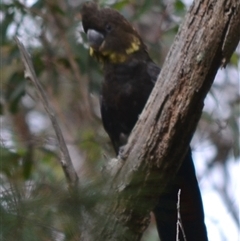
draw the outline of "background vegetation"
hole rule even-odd
[[[0,7],[1,47],[1,63],[0,118],[1,122],[0,141],[0,227],[1,240],[43,241],[48,240],[78,240],[79,228],[84,221],[83,214],[86,210],[101,221],[102,217],[93,211],[96,203],[110,198],[101,193],[101,184],[104,179],[101,171],[106,160],[114,156],[107,134],[103,130],[101,123],[98,98],[102,76],[98,64],[89,57],[87,44],[81,27],[80,6],[83,1],[69,0],[49,1],[51,0],[21,1],[2,0]],[[226,69],[219,71],[214,84],[206,100],[203,114],[192,142],[194,157],[202,191],[210,240],[233,240],[239,231],[239,198],[237,194],[239,190],[239,140],[240,100],[239,89],[240,69],[240,48],[232,55],[231,62]],[[165,1],[145,0],[105,1],[98,2],[103,6],[111,6],[119,11],[132,22],[143,38],[153,59],[161,66],[188,7],[189,2],[178,0]],[[69,196],[65,179],[59,161],[59,153],[54,131],[31,83],[24,78],[24,70],[19,51],[13,39],[17,35],[31,53],[35,69],[55,111],[71,155],[72,160],[82,183],[81,187],[74,196]],[[146,232],[143,240],[158,240],[153,220],[152,225]],[[226,222],[231,226],[230,230]]]

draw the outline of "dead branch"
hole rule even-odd
[[[176,236],[176,241],[180,240],[179,236],[180,232],[179,233],[180,229],[181,229],[183,236],[184,241],[187,241],[184,229],[183,224],[181,217],[181,209],[180,211],[181,207],[180,205],[181,195],[181,189],[179,189],[178,194],[177,210],[177,224],[176,231],[177,229]]]
[[[25,67],[25,77],[29,78],[35,86],[38,96],[42,103],[50,119],[55,132],[60,150],[61,160],[60,162],[66,178],[70,186],[74,186],[78,182],[78,178],[77,174],[74,169],[68,150],[63,136],[61,130],[54,112],[49,103],[48,98],[37,77],[31,59],[24,46],[16,36],[15,39],[21,54],[21,57]]]

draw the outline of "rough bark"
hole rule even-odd
[[[139,240],[148,223],[148,215],[155,205],[159,196],[163,190],[170,177],[176,173],[186,152],[201,115],[205,97],[209,90],[219,67],[225,66],[237,45],[240,38],[240,0],[195,0],[186,17],[177,35],[165,62],[155,87],[144,110],[139,119],[118,161],[112,169],[112,176],[108,187],[109,193],[113,192],[118,196],[114,203],[103,212],[107,210],[105,222],[97,233],[102,240]]]

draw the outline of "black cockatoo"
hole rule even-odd
[[[83,28],[86,34],[90,47],[90,55],[97,59],[103,65],[104,80],[102,85],[101,98],[101,112],[103,125],[111,140],[116,154],[118,154],[120,148],[126,144],[128,137],[137,121],[139,116],[143,109],[158,77],[160,69],[152,60],[149,56],[146,46],[137,32],[129,22],[118,12],[112,9],[108,8],[99,9],[96,3],[90,2],[86,2],[82,7],[81,11]],[[157,205],[153,210],[156,220],[159,236],[162,241],[176,241],[177,206],[177,198],[178,190],[181,189],[181,217],[187,241],[208,241],[204,219],[204,215],[202,201],[191,155],[190,148],[179,170],[174,178],[167,186],[164,193],[160,197]],[[179,237],[181,241],[185,240],[181,231]]]

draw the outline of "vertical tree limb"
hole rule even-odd
[[[117,163],[113,168],[114,175],[109,181],[108,192],[115,192],[118,197],[111,207],[106,207],[106,219],[99,229],[99,236],[106,240],[140,240],[142,233],[148,224],[147,216],[157,203],[159,197],[170,180],[176,173],[189,146],[190,141],[201,115],[204,104],[204,99],[209,91],[217,72],[220,67],[225,65],[230,58],[240,39],[240,0],[195,0],[188,13],[177,35],[165,62],[156,84],[143,112],[140,117]],[[121,235],[115,231],[123,229]]]

